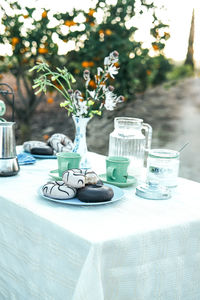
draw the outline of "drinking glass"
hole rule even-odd
[[[159,185],[171,188],[176,187],[177,185],[178,176],[180,159],[180,153],[177,151],[172,150],[168,149],[153,149],[149,151],[147,162],[147,181],[150,182],[157,182]]]

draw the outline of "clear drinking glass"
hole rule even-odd
[[[179,169],[179,161],[180,153],[177,151],[172,150],[168,149],[153,149],[149,151],[147,162],[147,182],[153,182],[158,184],[162,186],[172,188],[177,186],[177,182]]]
[[[110,134],[109,139],[109,156],[122,156],[126,157],[130,159],[130,163],[128,171],[128,174],[137,177],[139,177],[144,166],[145,158],[151,146],[152,133],[152,129],[149,124],[143,123],[143,119],[124,117],[116,117],[114,120],[114,131]]]

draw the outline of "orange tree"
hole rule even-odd
[[[68,38],[74,40],[76,46],[75,50],[70,52],[67,57],[68,67],[73,74],[82,74],[83,69],[88,68],[95,73],[97,66],[103,63],[104,57],[114,49],[118,51],[120,55],[120,71],[117,77],[116,85],[119,93],[125,95],[127,100],[134,98],[135,93],[144,91],[148,86],[162,83],[166,78],[166,74],[171,68],[171,64],[164,56],[163,51],[166,41],[170,36],[168,30],[168,26],[158,19],[157,15],[158,9],[153,5],[154,1],[116,0],[114,4],[107,5],[105,1],[98,0],[95,7],[86,12],[77,10],[72,13],[61,14],[61,19],[66,19],[65,23],[68,27],[68,33],[66,37],[62,32],[59,32],[60,40]],[[134,20],[138,18],[143,16],[143,23],[149,33],[149,39],[151,42],[151,48],[143,48],[143,43],[135,40],[135,36],[138,29],[134,24]],[[77,17],[79,15],[84,16],[83,20],[84,24],[82,31],[80,29],[80,24]],[[151,24],[146,25],[146,15],[151,15],[152,20]],[[95,82],[91,79],[90,85],[94,86]],[[99,21],[99,15],[103,16]],[[110,78],[111,83],[112,85],[112,78]]]
[[[16,86],[15,90],[17,103],[15,107],[16,114],[20,121],[22,135],[22,139],[30,138],[30,122],[37,106],[45,96],[42,95],[36,96],[32,88],[33,80],[36,74],[30,74],[28,71],[30,67],[35,65],[37,61],[47,60],[52,65],[58,65],[62,63],[58,60],[62,58],[58,54],[58,45],[53,40],[53,34],[57,29],[55,25],[52,28],[50,18],[48,17],[49,11],[44,9],[42,11],[35,8],[23,7],[20,6],[17,1],[2,1],[1,4],[0,11],[2,15],[1,19],[2,33],[0,36],[0,44],[6,45],[10,51],[9,55],[0,56],[0,73],[8,73],[13,75],[16,80]],[[8,105],[12,105],[8,97],[5,100]]]
[[[40,9],[24,6],[20,6],[18,1],[8,0],[2,0],[0,9],[1,15],[1,27],[0,44],[10,45],[10,55],[0,56],[0,73],[7,72],[11,73],[16,79],[17,88],[16,90],[18,102],[16,108],[16,112],[25,131],[24,138],[27,138],[29,131],[29,124],[37,106],[43,98],[43,94],[35,95],[32,87],[34,78],[36,78],[36,74],[27,71],[39,61],[47,62],[51,68],[57,67],[65,65],[72,74],[78,78],[77,82],[80,83],[83,70],[89,68],[96,73],[96,67],[103,64],[103,60],[108,54],[114,50],[118,51],[120,55],[120,72],[117,76],[115,85],[118,93],[125,95],[126,99],[133,99],[136,92],[144,91],[148,85],[156,84],[161,82],[165,79],[165,75],[171,66],[162,53],[164,48],[166,39],[170,37],[167,29],[167,25],[163,24],[157,17],[153,1],[116,0],[114,5],[108,4],[104,1],[98,0],[95,6],[87,11],[74,9],[72,12],[56,13],[44,9]],[[134,40],[137,29],[133,24],[135,19],[137,10],[140,16],[151,13],[152,21],[148,28],[151,39],[151,50],[156,55],[150,56],[149,49],[143,47],[142,42]],[[72,42],[74,45],[74,50],[68,51],[67,55],[59,55],[59,46],[60,44],[67,48]],[[95,82],[91,80],[89,84],[95,86]],[[113,78],[109,78],[111,85]],[[8,98],[6,103],[10,104]],[[136,7],[136,2],[140,4]]]

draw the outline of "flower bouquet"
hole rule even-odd
[[[42,73],[34,82],[33,88],[37,90],[35,94],[42,92],[47,93],[47,87],[54,88],[62,95],[65,100],[59,104],[68,111],[68,115],[72,114],[73,119],[76,127],[76,134],[74,142],[74,152],[78,152],[82,156],[82,167],[87,165],[87,159],[83,157],[86,157],[87,149],[85,134],[85,132],[88,120],[95,115],[101,115],[103,110],[103,109],[110,110],[114,110],[117,104],[124,101],[124,97],[114,94],[114,87],[110,85],[107,85],[107,81],[110,76],[113,80],[118,73],[119,67],[117,67],[118,63],[119,55],[117,51],[113,51],[108,56],[104,58],[104,64],[103,68],[99,67],[97,69],[97,73],[94,77],[95,83],[95,88],[92,90],[89,89],[89,85],[91,78],[89,69],[84,70],[83,74],[83,78],[85,82],[85,88],[84,93],[77,89],[74,91],[70,85],[76,82],[76,81],[72,74],[65,68],[61,69],[57,67],[55,71],[51,70],[49,66],[45,63],[39,63],[33,67],[30,71],[35,71]]]

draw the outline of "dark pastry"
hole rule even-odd
[[[42,155],[53,155],[53,149],[49,146],[46,145],[46,146],[39,147],[35,147],[31,148],[30,152],[31,154]]]
[[[113,198],[114,194],[113,190],[109,187],[101,184],[102,183],[98,183],[94,185],[86,185],[86,186],[82,188],[77,190],[77,196],[76,196],[80,201],[88,203],[104,202],[109,201]]]
[[[42,148],[46,146],[47,144],[45,142],[39,141],[27,141],[23,143],[23,148],[25,152],[30,152],[32,148],[39,148],[43,147]]]

